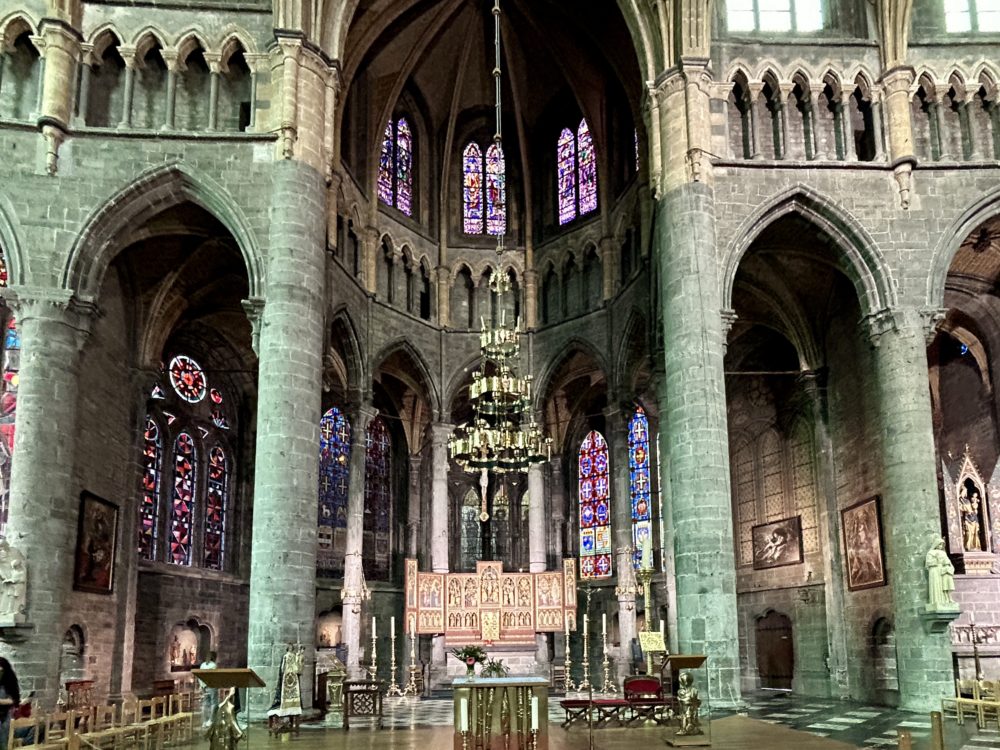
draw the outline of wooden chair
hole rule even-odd
[[[948,717],[953,711],[959,725],[964,723],[966,713],[975,713],[978,721],[979,708],[977,704],[978,700],[978,684],[976,680],[970,679],[959,679],[955,678],[955,696],[942,699],[942,714]]]
[[[142,711],[138,701],[130,701],[123,704],[119,715],[120,741],[127,746],[138,747],[146,750],[149,742],[149,724],[141,719]]]
[[[70,736],[75,728],[75,716],[73,712],[60,712],[56,711],[48,714],[45,721],[45,727],[44,742],[47,745],[60,744],[67,744]]]
[[[978,709],[977,719],[979,728],[986,728],[991,719],[997,722],[998,728],[1000,730],[1000,681],[981,680],[976,685],[977,689],[976,702]]]
[[[37,716],[14,719],[10,721],[7,745],[9,750],[27,745],[33,745],[39,743],[39,734],[40,724]]]

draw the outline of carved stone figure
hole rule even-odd
[[[22,554],[3,539],[0,543],[0,605],[0,625],[8,625],[19,624],[25,621],[27,577],[25,560]]]
[[[928,611],[955,610],[959,606],[951,597],[951,592],[955,589],[954,576],[954,567],[944,548],[945,544],[944,538],[939,538],[928,552],[925,559],[925,566],[928,571]]]
[[[699,711],[701,702],[697,688],[693,685],[693,679],[690,673],[685,672],[680,675],[677,696],[680,707],[680,727],[677,732],[678,735],[698,735],[703,733],[700,723]]]
[[[978,490],[973,489],[971,495],[963,486],[960,490],[958,499],[962,523],[963,539],[963,546],[966,551],[983,551],[980,537],[980,522],[979,507],[981,502]]]

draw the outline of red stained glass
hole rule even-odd
[[[195,499],[197,458],[194,440],[188,432],[181,432],[174,442],[174,468],[170,523],[170,562],[180,565],[190,566],[192,559],[192,528]]]
[[[222,570],[224,566],[225,536],[225,525],[228,497],[229,466],[225,452],[220,446],[214,446],[209,453],[206,500],[204,566],[209,569]]]
[[[579,497],[580,561],[582,578],[604,578],[612,575],[608,446],[600,432],[591,431],[582,442],[578,455],[579,483]]]
[[[181,398],[190,403],[198,403],[205,397],[207,390],[205,375],[200,365],[193,359],[185,355],[177,355],[171,361],[169,368],[170,381],[175,391]]]
[[[158,424],[147,414],[143,438],[142,465],[142,473],[140,485],[140,492],[138,554],[145,560],[155,560],[157,548],[159,496],[160,490],[162,445]]]

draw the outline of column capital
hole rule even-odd
[[[205,61],[209,68],[211,74],[219,75],[222,71],[222,55],[218,52],[204,52],[203,55]]]
[[[252,331],[252,338],[251,343],[253,351],[259,356],[259,346],[261,329],[261,325],[265,303],[265,299],[261,297],[253,297],[240,301],[251,325]]]
[[[431,423],[432,442],[434,446],[447,446],[448,441],[451,439],[455,426],[451,423],[439,422]]]
[[[4,297],[8,305],[15,313],[20,324],[30,320],[39,319],[60,323],[77,331],[81,337],[79,343],[81,347],[94,321],[100,314],[99,309],[92,299],[77,296],[71,289],[23,285],[12,285],[6,290]]]
[[[865,316],[863,320],[867,334],[873,346],[877,347],[884,335],[891,333],[904,333],[909,330],[918,331],[922,333],[927,344],[933,340],[940,324],[944,319],[948,309],[942,308],[887,307]]]

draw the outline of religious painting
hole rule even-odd
[[[874,496],[841,511],[844,539],[848,589],[853,591],[885,585],[886,579],[880,517],[880,497]]]
[[[753,569],[767,569],[803,563],[803,547],[800,515],[780,520],[752,526]]]
[[[78,533],[75,556],[74,587],[77,590],[101,594],[111,594],[113,590],[118,514],[118,507],[111,503],[88,492],[82,492],[81,497],[78,526]]]

